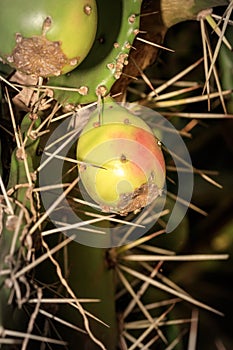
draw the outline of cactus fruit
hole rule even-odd
[[[54,98],[60,102],[69,104],[90,103],[96,101],[97,97],[107,95],[115,81],[120,78],[124,66],[128,63],[127,58],[135,37],[139,30],[139,20],[142,0],[136,0],[112,1],[111,4],[105,0],[96,0],[98,13],[98,23],[96,39],[89,54],[82,64],[69,74],[58,77],[54,77],[49,80],[48,84],[52,87],[54,86]]]
[[[148,125],[141,119],[125,108],[113,102],[106,105],[103,110],[100,116],[98,112],[94,112],[81,134],[77,146],[77,156],[78,160],[84,162],[79,168],[81,180],[86,190],[92,199],[99,204],[103,211],[111,211],[119,213],[121,215],[126,215],[130,212],[136,213],[160,195],[165,181],[165,168],[163,155],[158,141],[154,136]]]
[[[1,38],[0,57],[3,61],[14,68],[27,74],[45,77],[52,76],[57,76],[69,72],[79,65],[87,55],[93,43],[95,37],[97,25],[97,10],[95,0],[61,0],[58,2],[54,0],[27,1],[19,0],[12,0],[4,1],[0,0],[0,5],[1,9],[0,14],[0,26]]]

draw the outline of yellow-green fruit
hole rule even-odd
[[[43,77],[56,76],[66,73],[72,70],[82,62],[87,55],[94,41],[97,28],[97,9],[95,0],[41,0],[37,1],[33,0],[0,0],[0,31],[1,35],[0,50],[0,57],[3,62],[24,73]]]
[[[101,206],[103,210],[116,212],[122,215],[126,215],[130,212],[136,212],[151,202],[160,195],[165,181],[165,165],[163,155],[158,141],[154,136],[148,125],[140,118],[131,113],[126,109],[116,104],[110,104],[104,107],[102,116],[95,113],[90,119],[79,138],[77,149],[77,159],[85,163],[85,165],[80,166],[80,177],[83,184],[90,197]]]

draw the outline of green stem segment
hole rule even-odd
[[[13,191],[12,195],[8,198],[14,213],[5,212],[3,216],[3,230],[0,239],[0,271],[11,269],[16,272],[24,261],[26,247],[23,247],[22,235],[26,233],[25,229],[32,219],[33,205],[32,195],[33,179],[29,184],[28,174],[34,173],[36,157],[36,152],[39,140],[33,140],[29,138],[24,146],[26,161],[20,157],[20,149],[16,149],[12,154],[11,163],[10,176],[8,184],[8,189]],[[15,329],[22,329],[23,325],[25,328],[25,315],[22,316],[20,311],[11,305],[7,305],[10,294],[17,285],[20,291],[20,283],[17,279],[14,284],[9,274],[3,274],[0,278],[0,327]],[[23,136],[23,131],[27,131],[31,122],[28,113],[24,118],[21,128]],[[40,124],[39,118],[35,124]],[[21,302],[20,298],[18,293],[18,302]]]
[[[229,3],[227,0],[188,0],[184,1],[176,0],[161,0],[161,11],[164,23],[168,28],[175,24],[186,20],[190,20],[195,19],[200,11],[210,8],[218,6],[223,6]]]
[[[106,260],[106,250],[102,249],[85,246],[75,242],[71,242],[67,247],[67,251],[69,259],[68,264],[68,275],[67,279],[69,284],[79,298],[88,298],[99,299],[99,302],[84,304],[83,307],[93,315],[101,320],[105,325],[89,317],[90,328],[93,333],[105,346],[107,350],[116,350],[118,341],[118,333],[115,306],[115,287],[113,270],[108,268]],[[82,344],[83,349],[99,350],[101,348],[93,342],[88,336],[78,332],[68,330],[66,334],[69,342],[69,350],[77,350],[77,344]],[[59,315],[72,323],[80,325],[82,321],[78,310],[66,304],[60,311]]]
[[[89,54],[83,63],[76,69],[69,74],[50,79],[47,85],[54,86],[54,98],[62,103],[73,104],[95,102],[98,97],[102,97],[108,94],[113,83],[120,78],[124,66],[127,65],[127,59],[134,39],[139,29],[140,10],[141,6],[141,0],[114,1],[110,3],[103,0],[97,0],[98,16],[98,25],[96,39],[92,48]],[[60,90],[55,88],[60,86]]]

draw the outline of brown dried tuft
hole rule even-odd
[[[147,183],[142,185],[138,188],[132,193],[128,193],[121,195],[121,199],[119,203],[118,204],[119,210],[119,214],[123,216],[129,215],[127,214],[131,212],[137,213],[141,211],[140,210],[149,204],[156,198],[161,195],[161,192],[155,184],[151,183]]]
[[[16,69],[30,75],[41,76],[41,77],[56,76],[60,75],[65,65],[76,65],[80,58],[68,59],[61,49],[61,43],[57,41],[49,41],[44,35],[38,36],[34,36],[30,38],[24,38],[19,34],[17,34],[16,41],[16,45],[11,55],[7,58],[8,62],[12,62]]]

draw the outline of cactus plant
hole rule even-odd
[[[79,65],[87,55],[93,43],[95,37],[97,24],[97,12],[95,0],[67,1],[47,1],[43,0],[39,2],[35,1],[29,3],[26,1],[18,0],[16,1],[0,2],[1,9],[0,20],[0,29],[2,37],[0,51],[0,58],[6,63],[10,65],[14,68],[28,74],[45,77],[67,73]]]
[[[226,259],[228,255],[176,255],[184,247],[188,232],[187,217],[176,230],[178,242],[169,244],[165,230],[168,213],[173,204],[171,200],[157,222],[150,206],[146,207],[143,216],[136,216],[137,222],[131,222],[132,215],[127,215],[124,221],[113,213],[98,213],[80,196],[76,165],[79,164],[81,178],[80,153],[84,162],[87,153],[79,148],[77,162],[75,146],[69,151],[73,159],[56,152],[73,132],[79,133],[85,123],[83,113],[92,107],[78,104],[96,103],[99,114],[94,116],[98,122],[105,121],[93,131],[91,119],[79,140],[94,132],[95,136],[105,125],[109,131],[106,117],[100,113],[107,100],[104,95],[109,92],[113,83],[123,78],[127,69],[122,69],[122,62],[116,61],[121,53],[127,54],[133,39],[138,31],[140,0],[114,2],[109,18],[109,1],[97,0],[97,8],[99,13],[98,34],[106,24],[106,40],[111,33],[111,42],[121,43],[120,47],[106,44],[104,57],[99,53],[95,55],[94,46],[89,55],[78,68],[67,75],[48,79],[48,87],[40,86],[34,87],[26,115],[11,104],[10,91],[12,95],[19,92],[19,85],[8,81],[8,70],[2,69],[0,79],[4,82],[2,92],[2,116],[12,128],[0,123],[0,128],[12,137],[12,143],[16,148],[11,157],[10,180],[6,181],[8,170],[5,166],[0,167],[1,175],[0,215],[2,219],[0,245],[0,347],[5,350],[39,348],[55,349],[62,346],[70,350],[79,348],[92,350],[101,349],[113,350],[120,349],[161,349],[177,347],[181,350],[195,346],[198,317],[197,308],[203,308],[221,316],[221,312],[190,296],[190,290],[185,293],[183,285],[196,281],[197,270],[192,263],[192,271],[184,261]],[[141,73],[144,81],[139,81],[128,89],[135,99],[135,89],[138,102],[160,110],[169,117],[185,115],[173,107],[190,99],[161,101],[165,98],[178,95],[179,90],[160,97],[162,90],[178,81],[175,77],[148,94],[148,86],[153,87],[147,76],[140,69],[138,61],[130,61],[136,63],[137,72]],[[102,228],[110,230],[124,224],[129,232],[149,221],[154,224],[146,235],[124,245],[109,249],[88,247],[72,241],[83,235],[88,240],[90,230],[89,221],[98,224],[92,226],[92,235],[105,237]],[[65,161],[62,183],[58,182],[56,171],[51,168],[53,183],[41,182],[40,188],[37,179],[53,157]],[[180,1],[161,1],[161,7],[167,27],[176,22],[176,18],[169,16],[171,9],[168,5],[174,3],[176,7],[177,21],[196,16],[196,8],[189,7],[189,13],[181,14]],[[60,124],[62,118],[67,118],[75,130],[63,131],[59,138],[46,138],[49,132],[53,135],[53,125]],[[47,212],[43,208],[42,191],[52,193],[58,188],[64,188],[61,197],[51,202]],[[195,113],[192,122],[174,121],[184,137],[190,137],[190,133],[200,115]],[[136,119],[128,110],[115,107],[111,102],[114,120]],[[176,178],[173,174],[174,164],[166,154],[169,188],[174,189]],[[84,219],[80,222],[62,222],[69,210],[75,209]],[[137,118],[136,127],[151,140],[151,132],[143,121]],[[161,162],[161,177],[159,187],[164,183],[164,164],[161,151],[156,145],[156,153]],[[64,108],[68,102],[73,104],[75,111],[70,114],[61,109],[60,102]],[[215,184],[205,171],[194,169],[197,174]],[[210,4],[219,4],[217,0],[201,1],[201,10]],[[123,22],[114,21],[113,30],[109,33],[109,24],[116,14]],[[48,220],[52,211],[63,214],[57,217],[57,222]],[[52,86],[56,101],[45,95]],[[64,210],[62,199],[67,196],[70,206]],[[38,158],[42,149],[45,156],[39,165]],[[211,350],[217,344],[217,340],[210,339]],[[1,138],[2,160],[6,149]],[[87,94],[79,89],[83,86],[90,87]],[[34,243],[38,233],[40,237],[39,247]],[[97,34],[100,43],[104,44],[104,36]],[[96,147],[94,139],[86,147]],[[190,208],[204,212],[190,203]],[[116,62],[120,64],[120,71],[116,72]],[[155,14],[150,12],[144,14],[145,18]],[[170,154],[176,158],[175,148]],[[14,225],[19,217],[21,225]],[[71,225],[75,232],[69,235]],[[200,294],[200,286],[196,282],[196,287]],[[158,244],[157,237],[165,242]],[[182,89],[180,93],[186,93],[188,89]],[[227,16],[232,8],[229,4]],[[76,164],[74,173],[71,165]],[[221,119],[221,113],[214,116]],[[224,95],[232,93],[224,90]],[[190,117],[190,109],[185,116]],[[132,183],[136,187],[142,183]],[[64,230],[68,238],[61,234]],[[195,308],[190,313],[190,305]],[[121,112],[120,118],[116,110]]]

